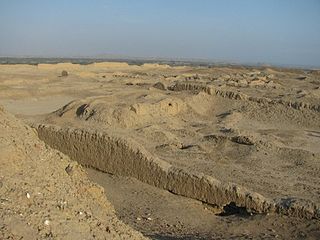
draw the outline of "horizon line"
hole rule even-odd
[[[167,62],[174,62],[187,63],[202,64],[211,65],[209,64],[218,65],[231,65],[236,66],[259,67],[271,67],[290,68],[305,69],[316,70],[320,70],[320,65],[309,65],[299,64],[281,63],[259,62],[231,61],[233,60],[218,60],[206,58],[202,58],[174,57],[156,57],[134,56],[129,56],[113,54],[98,54],[100,55],[84,56],[73,56],[60,56],[46,55],[48,56],[40,55],[0,55],[0,60],[3,61],[3,59],[28,59],[32,60],[41,59],[49,59],[74,60],[80,59],[83,60],[94,60],[115,62],[118,61],[124,62],[129,61],[144,61],[164,63]]]

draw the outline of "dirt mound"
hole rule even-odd
[[[105,126],[112,126],[129,127],[138,126],[154,120],[160,120],[165,117],[174,116],[185,110],[186,106],[182,100],[177,98],[158,98],[151,101],[142,102],[141,99],[147,99],[148,95],[143,95],[134,101],[123,103],[125,102],[116,103],[112,102],[112,99],[105,97],[90,98],[74,101],[68,104],[54,113],[49,118],[56,120],[57,116],[66,120],[73,119],[98,122]]]
[[[38,139],[34,130],[0,108],[0,197],[0,239],[7,239],[122,239],[143,239],[143,236],[125,225],[116,218],[113,207],[106,199],[102,188],[90,182],[81,166],[60,152],[53,150]]]

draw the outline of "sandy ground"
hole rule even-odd
[[[224,183],[235,183],[276,202],[296,201],[300,204],[319,206],[320,186],[320,78],[319,71],[310,71],[266,68],[262,69],[236,68],[174,67],[147,64],[142,66],[130,66],[124,63],[101,63],[82,66],[70,64],[44,65],[33,66],[25,65],[0,65],[0,103],[13,113],[30,123],[53,124],[59,126],[89,129],[111,133],[122,138],[129,139],[142,146],[150,154],[184,171],[199,173],[210,176]],[[216,215],[220,211],[204,206],[201,202],[187,198],[180,197],[129,178],[122,178],[89,171],[91,178],[107,189],[106,194],[116,209],[118,216],[131,226],[149,236],[157,238],[170,239],[185,237],[212,238],[278,238],[315,239],[319,238],[319,220],[290,217],[277,214],[248,216],[234,215],[221,217]],[[69,76],[61,77],[61,70],[68,70]],[[148,210],[155,215],[147,219]],[[129,192],[137,192],[136,196]]]
[[[27,116],[28,115],[33,115],[44,114],[52,112],[52,110],[56,110],[58,109],[67,102],[73,101],[73,97],[63,96],[56,96],[52,97],[48,97],[34,98],[18,100],[4,100],[3,99],[2,104],[6,106],[6,110],[18,116],[21,115]]]
[[[107,189],[106,193],[107,197],[115,207],[117,214],[121,220],[153,239],[317,239],[319,235],[319,224],[318,220],[308,220],[271,214],[269,215],[249,215],[243,212],[226,214],[219,216],[216,209],[199,201],[175,195],[167,191],[159,189],[143,183],[133,178],[122,177],[111,175],[91,169],[87,169],[91,180],[97,183]]]

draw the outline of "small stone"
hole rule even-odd
[[[141,221],[141,218],[139,217],[135,218],[138,220],[136,221]]]
[[[44,224],[48,226],[50,225],[50,219],[49,221],[48,219],[44,221]]]
[[[304,238],[308,237],[307,236],[304,232],[300,232],[299,235],[299,237]]]
[[[69,75],[67,71],[65,70],[64,69],[61,73],[62,78],[63,77],[67,77]]]
[[[29,193],[26,193],[26,196],[29,200],[30,198],[31,197]]]
[[[164,83],[160,82],[158,82],[154,84],[153,87],[161,90],[166,90],[167,88],[167,87]]]
[[[148,217],[147,220],[152,221],[152,218],[150,217]]]
[[[66,173],[69,175],[71,175],[73,170],[73,167],[69,164],[65,169]]]

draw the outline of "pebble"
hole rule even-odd
[[[141,221],[141,218],[139,217],[135,218],[139,221]]]
[[[30,198],[31,197],[29,193],[26,193],[26,196],[29,200]]]
[[[50,220],[46,220],[45,219],[44,224],[48,226],[49,224],[50,226]]]
[[[299,237],[306,238],[307,236],[305,233],[301,232],[299,233]]]

